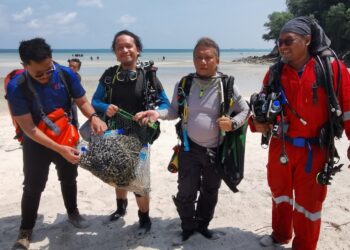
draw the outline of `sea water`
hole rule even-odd
[[[112,65],[116,64],[116,60],[114,52],[108,49],[53,49],[53,59],[62,64],[67,65],[67,60],[74,57],[79,58],[83,63],[81,71],[81,75],[91,76],[102,73],[101,72],[100,66],[105,64]],[[141,60],[146,60],[144,61],[153,60],[157,65],[157,62],[171,63],[192,62],[192,49],[144,49],[141,54]],[[0,49],[0,77],[3,77],[15,67],[21,67],[19,55],[17,49]],[[225,49],[220,51],[220,58],[221,62],[230,62],[235,59],[251,56],[261,56],[269,53],[269,50],[247,49]],[[84,63],[88,63],[88,67],[84,67]],[[173,69],[169,69],[169,73],[171,73]],[[174,68],[182,68],[180,66]],[[95,64],[91,66],[92,63],[96,63]]]
[[[192,60],[193,54],[192,49],[144,49],[141,54],[141,60],[145,61],[152,60],[158,69],[157,74],[158,78],[160,79],[169,98],[173,95],[174,87],[175,83],[181,79],[181,77],[195,71]],[[74,57],[79,58],[82,62],[80,73],[82,77],[84,86],[87,90],[88,97],[90,99],[98,83],[99,78],[107,68],[117,64],[115,55],[111,49],[53,49],[53,59],[57,62],[63,65],[68,65],[67,60]],[[240,67],[232,66],[232,60],[250,56],[260,56],[268,54],[270,50],[244,49],[225,49],[220,51],[220,61],[219,70],[224,73],[236,76],[236,82],[243,95],[248,95],[253,91],[257,91],[261,83],[263,75],[259,66],[249,65],[245,68]],[[6,77],[4,76],[13,69],[22,67],[20,58],[16,49],[0,49],[0,78]],[[263,71],[267,70],[269,66],[264,66]],[[0,89],[1,94],[3,97],[3,88]]]

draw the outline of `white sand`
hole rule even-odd
[[[33,235],[31,249],[166,249],[199,249],[203,250],[220,249],[241,249],[246,250],[261,249],[258,242],[260,236],[271,232],[271,197],[266,178],[267,150],[260,148],[260,134],[247,133],[245,178],[239,186],[240,192],[234,195],[223,182],[220,189],[219,198],[214,217],[209,227],[224,232],[225,236],[215,241],[210,241],[197,234],[192,237],[182,247],[172,247],[172,240],[180,231],[180,222],[177,212],[171,198],[177,191],[177,176],[168,172],[166,168],[172,153],[172,148],[177,142],[174,130],[174,122],[161,122],[162,134],[152,147],[151,163],[152,179],[151,207],[150,214],[153,223],[151,233],[143,238],[136,238],[134,234],[138,225],[137,208],[133,194],[129,194],[129,204],[127,216],[114,223],[106,223],[107,216],[116,208],[114,189],[101,181],[85,170],[79,168],[78,187],[78,203],[81,213],[85,214],[92,224],[88,229],[80,230],[75,228],[68,223],[57,177],[54,167],[52,166],[47,184],[40,203],[38,219]],[[4,105],[2,104],[0,118],[0,160],[1,164],[0,173],[1,178],[0,209],[0,249],[9,249],[15,241],[20,223],[20,203],[22,192],[23,175],[22,170],[22,152],[16,141],[12,139],[14,131]],[[350,199],[349,162],[346,158],[346,152],[349,142],[344,138],[337,143],[342,162],[345,164],[342,172],[336,175],[330,187],[323,211],[323,220],[318,249],[350,249]],[[252,75],[256,74],[255,70]]]

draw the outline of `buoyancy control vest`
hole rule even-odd
[[[136,83],[135,89],[137,97],[142,97],[138,100],[133,100],[137,103],[134,106],[133,110],[129,110],[127,111],[133,114],[133,115],[137,112],[145,110],[151,110],[155,109],[159,106],[161,102],[159,94],[163,90],[161,85],[157,84],[156,75],[157,68],[153,66],[153,62],[151,61],[146,64],[147,65],[142,64],[138,66],[136,70],[138,76],[134,79]],[[117,65],[107,69],[101,77],[99,82],[102,83],[105,89],[105,93],[104,102],[109,104],[113,103],[114,89],[117,85],[119,81],[117,75],[120,70],[121,65]],[[152,141],[148,141],[151,143],[159,137],[160,133],[160,123],[156,121],[157,130],[152,137]],[[105,121],[107,118],[105,116]]]
[[[223,143],[217,148],[215,165],[218,172],[228,187],[234,192],[238,192],[237,187],[243,178],[244,176],[244,166],[245,142],[247,127],[247,123],[236,130],[227,132],[226,132],[223,139]],[[188,108],[186,99],[189,95],[192,84],[195,74],[192,73],[182,78],[179,83],[177,92],[178,110],[178,115],[181,120],[176,125],[176,132],[181,141],[185,151],[186,149],[190,150],[187,139],[186,123],[188,112]],[[220,91],[223,93],[222,100],[220,104],[220,116],[225,115],[235,115],[233,114],[227,114],[233,105],[234,85],[234,77],[223,74],[220,73],[221,82],[222,86]]]
[[[321,129],[318,138],[318,144],[327,149],[327,163],[324,170],[318,174],[317,181],[321,184],[330,184],[331,176],[340,170],[343,164],[335,166],[339,160],[339,155],[335,146],[335,138],[339,139],[342,135],[343,131],[343,127],[342,112],[339,103],[339,92],[341,81],[341,70],[339,61],[335,53],[329,48],[312,55],[315,60],[314,70],[316,77],[316,81],[312,87],[313,103],[317,105],[318,101],[317,90],[318,86],[324,88],[327,96],[327,101],[328,119]],[[279,93],[281,97],[281,103],[291,110],[292,113],[297,116],[300,121],[303,122],[303,118],[293,109],[284,95],[281,83],[281,74],[284,63],[280,60],[270,67],[268,83],[264,86],[263,90],[266,94],[275,93]],[[334,75],[331,62],[334,58],[338,67],[337,83],[334,83]],[[284,140],[285,136],[283,131],[282,139]]]
[[[153,62],[149,67],[137,67],[137,73],[138,74],[136,81],[142,81],[136,84],[141,84],[136,88],[142,93],[138,93],[143,97],[141,103],[143,109],[148,110],[154,109],[159,106],[160,103],[159,92],[162,91],[161,87],[156,82],[156,74],[157,68],[153,66]],[[107,69],[100,79],[100,82],[104,85],[106,92],[104,101],[107,103],[111,103],[112,99],[113,92],[113,88],[118,82],[117,78],[117,74],[120,70],[120,65],[116,65]]]

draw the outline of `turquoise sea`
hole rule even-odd
[[[183,76],[195,71],[192,60],[192,49],[144,49],[140,59],[143,61],[153,60],[156,67],[158,67],[157,75],[170,98],[173,94],[174,84]],[[63,65],[68,65],[67,60],[74,57],[78,57],[82,62],[82,66],[80,72],[82,79],[83,86],[86,88],[88,97],[90,97],[96,88],[99,78],[107,68],[112,66],[117,63],[114,53],[109,49],[53,49],[53,59]],[[227,74],[234,75],[242,94],[246,96],[260,88],[263,76],[268,67],[264,67],[253,65],[239,66],[230,62],[235,59],[251,56],[261,56],[269,53],[271,50],[243,49],[224,49],[220,51],[220,61],[219,70]],[[0,49],[0,78],[6,76],[11,70],[22,67],[20,63],[18,52],[16,49]],[[3,89],[1,87],[0,92],[2,95]]]
[[[114,53],[109,49],[53,49],[53,59],[64,65],[70,57],[78,57],[83,63],[81,74],[88,76],[98,75],[103,73],[103,69],[100,69],[101,64],[115,65],[116,61]],[[192,62],[192,49],[144,49],[141,55],[141,60],[152,60],[156,63],[161,61],[168,62]],[[20,66],[20,61],[17,49],[0,49],[0,77],[2,77],[17,65]],[[224,49],[220,51],[220,58],[221,62],[228,62],[242,57],[253,56],[260,56],[269,53],[270,50],[248,49]],[[88,67],[84,67],[84,62],[89,62]],[[91,64],[91,62],[95,62],[95,64]]]

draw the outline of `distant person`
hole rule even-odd
[[[68,60],[69,68],[71,68],[76,74],[79,80],[80,81],[81,81],[81,77],[79,73],[82,63],[79,58],[73,58]],[[79,128],[78,112],[76,103],[74,101],[72,104],[72,115],[74,120],[75,120],[77,128]]]
[[[336,160],[334,144],[334,136],[344,131],[336,129],[343,122],[346,135],[350,140],[350,76],[343,64],[335,60],[326,62],[318,58],[318,53],[326,54],[330,52],[330,41],[320,26],[314,21],[307,17],[297,17],[287,22],[280,31],[277,43],[281,60],[271,67],[264,78],[261,96],[277,97],[268,104],[271,116],[279,112],[278,119],[264,122],[264,117],[260,112],[256,112],[250,121],[251,130],[265,134],[271,133],[271,127],[280,127],[272,130],[273,136],[270,141],[267,168],[267,178],[272,196],[272,234],[263,236],[260,240],[260,244],[265,247],[275,246],[286,244],[293,239],[292,250],[316,250],[321,226],[322,205],[327,195],[327,185],[334,173],[331,169],[338,171],[339,166],[332,165]],[[260,98],[254,104],[256,111],[261,110],[264,98]],[[335,118],[336,112],[342,110],[342,116]],[[350,146],[346,152],[350,159]],[[339,97],[335,92],[339,89]],[[333,69],[332,75],[328,69]]]
[[[152,108],[153,105],[159,106],[159,109],[169,106],[169,102],[164,91],[161,83],[157,77],[151,80],[145,69],[137,67],[137,62],[142,50],[142,46],[141,39],[133,33],[127,30],[123,30],[115,34],[112,44],[112,48],[120,64],[109,68],[102,75],[96,90],[93,96],[92,103],[94,107],[104,118],[107,123],[110,119],[113,124],[113,118],[121,108],[126,111],[132,114]],[[151,228],[151,220],[149,216],[149,209],[150,198],[148,193],[142,196],[135,193],[137,205],[138,205],[139,229],[137,233],[140,235],[147,233]],[[110,221],[114,221],[125,215],[128,206],[127,191],[120,188],[116,188],[116,200],[117,210],[109,216]],[[152,101],[152,96],[145,94],[145,83],[150,84],[154,79],[154,85],[151,92],[156,93],[157,104]],[[108,81],[110,84],[107,86]]]
[[[90,55],[90,60],[93,61],[93,57],[91,56]]]
[[[65,207],[67,211],[69,222],[78,228],[86,228],[88,224],[85,218],[81,216],[77,207],[77,164],[80,158],[78,149],[58,144],[37,127],[40,121],[45,117],[60,107],[69,113],[71,108],[70,98],[73,97],[76,103],[84,115],[90,119],[92,128],[95,133],[100,134],[107,128],[105,123],[99,119],[85,95],[85,91],[76,75],[67,67],[54,63],[50,46],[41,37],[20,42],[19,52],[25,71],[21,76],[16,77],[10,81],[7,87],[7,95],[11,110],[14,118],[24,132],[23,145],[23,162],[24,184],[21,205],[21,223],[18,236],[13,249],[28,249],[36,220],[40,199],[48,178],[50,164],[55,163]],[[70,79],[69,83],[71,92],[69,96],[64,83],[61,77],[61,73],[68,75]],[[31,86],[32,90],[34,97],[30,100],[24,89],[24,84]]]
[[[81,79],[81,77],[79,73],[82,63],[80,60],[81,59],[75,58],[71,58],[73,59],[68,59],[68,63],[70,68],[76,73],[79,79],[80,81]]]
[[[165,61],[165,56],[163,56],[162,59],[162,61]]]
[[[96,58],[98,61],[100,59],[98,55]]]
[[[136,119],[146,123],[157,120],[158,118],[172,120],[178,118],[182,119],[177,126],[177,132],[181,142],[181,147],[178,157],[179,161],[178,172],[178,191],[174,201],[181,220],[182,231],[180,237],[174,240],[174,244],[181,244],[188,239],[197,231],[207,239],[214,240],[219,238],[221,234],[207,228],[213,217],[218,198],[218,191],[220,187],[222,178],[216,170],[216,159],[215,154],[223,139],[220,132],[237,130],[247,121],[249,114],[249,108],[246,102],[239,93],[236,85],[231,85],[233,89],[228,101],[228,110],[226,114],[220,109],[224,96],[221,96],[224,82],[229,78],[218,71],[220,59],[220,51],[216,42],[209,38],[200,38],[195,46],[193,52],[193,60],[196,72],[181,79],[175,86],[171,105],[168,109],[147,111],[136,114]],[[189,88],[189,93],[185,94],[186,88]]]

